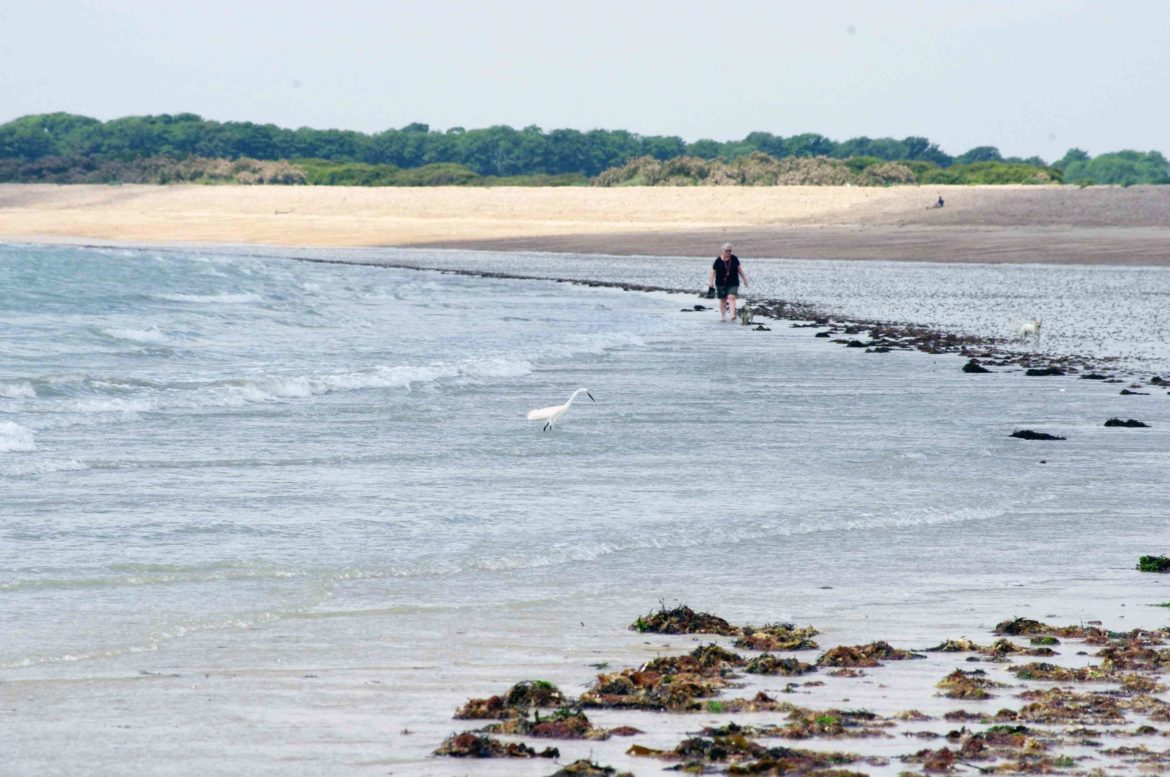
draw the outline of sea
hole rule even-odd
[[[1151,380],[1170,376],[1170,268],[814,261],[743,257],[747,298],[797,301],[833,317],[905,322],[1007,342],[1024,319],[1043,319],[1042,341],[1004,347],[1091,359],[1115,381],[1029,376],[1015,366],[967,375],[962,356],[843,348],[810,320],[763,320],[764,329],[722,322],[703,292],[710,259],[396,249],[342,250],[0,244],[0,773],[7,775],[548,775],[579,757],[649,775],[669,764],[629,754],[630,744],[667,748],[712,718],[600,711],[598,721],[635,723],[643,736],[557,744],[560,760],[472,761],[431,755],[446,737],[477,726],[451,717],[467,699],[502,693],[519,680],[544,679],[575,695],[606,671],[694,648],[697,637],[641,634],[628,628],[640,615],[684,605],[740,623],[815,625],[822,646],[883,640],[909,649],[964,635],[987,643],[996,622],[1021,615],[1064,625],[1100,620],[1117,629],[1170,624],[1168,578],[1135,571],[1138,556],[1170,554],[1170,387]],[[910,700],[914,676],[893,674],[806,687],[802,704],[864,703],[881,712],[938,705],[931,692]],[[587,387],[551,431],[525,417],[530,410],[561,403]],[[1067,439],[1029,442],[1009,436],[1025,427]],[[1141,420],[1148,428],[1106,428],[1110,417]],[[865,773],[898,774],[896,758]],[[623,283],[675,290],[622,290]]]

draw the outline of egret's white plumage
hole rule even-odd
[[[1040,319],[1032,319],[1021,324],[1018,333],[1018,337],[1021,342],[1031,342],[1035,345],[1039,344],[1042,323]]]
[[[564,404],[537,409],[530,411],[526,417],[530,420],[536,420],[545,421],[543,432],[551,429],[556,422],[566,413],[576,397],[584,392],[591,400],[596,401],[591,394],[586,388],[579,388],[574,392]]]

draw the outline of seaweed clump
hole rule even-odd
[[[1103,629],[1093,626],[1071,626],[1059,627],[1026,618],[1018,617],[1013,619],[1003,621],[996,625],[993,633],[1002,636],[1052,636],[1067,638],[1083,639],[1090,643],[1098,644],[1108,641],[1108,635]]]
[[[543,680],[517,682],[505,695],[494,695],[484,699],[472,698],[453,715],[457,719],[500,719],[524,717],[529,709],[538,707],[549,708],[565,706],[569,701],[554,684]]]
[[[1079,682],[1112,681],[1118,679],[1115,673],[1102,666],[1091,666],[1071,668],[1044,662],[1034,662],[1025,665],[1015,666],[1010,669],[1019,679],[1058,682]]]
[[[924,652],[980,652],[984,648],[977,643],[966,638],[960,638],[958,639],[948,639],[933,647],[924,649]]]
[[[884,641],[878,641],[866,645],[856,646],[838,646],[831,649],[819,657],[816,662],[818,666],[828,666],[848,668],[863,667],[879,667],[882,660],[903,660],[921,658],[926,656],[905,650],[894,648]]]
[[[632,772],[618,772],[612,767],[599,765],[586,759],[579,759],[557,771],[550,777],[634,777]]]
[[[717,728],[706,727],[700,732],[704,735],[718,738],[739,735],[750,737],[784,738],[788,739],[827,738],[847,738],[890,737],[884,729],[896,725],[867,710],[841,710],[837,709],[817,710],[791,706],[788,710],[788,723],[782,725],[742,726],[733,722]]]
[[[983,670],[974,670],[967,673],[960,669],[956,669],[937,684],[938,687],[943,689],[943,696],[950,698],[970,700],[980,700],[993,697],[988,688],[1003,687],[1003,684],[990,679]]]
[[[867,710],[847,710],[831,709],[819,711],[801,708],[796,708],[789,713],[789,723],[777,732],[776,736],[791,739],[801,739],[817,737],[826,738],[838,738],[889,737],[882,729],[894,724],[880,722],[876,714]]]
[[[1085,694],[1066,689],[1057,688],[1045,691],[1026,691],[1019,696],[1028,702],[1016,714],[1016,719],[1035,723],[1056,724],[1068,723],[1119,724],[1125,721],[1123,701],[1117,697],[1094,693]]]
[[[841,765],[863,760],[860,756],[847,753],[801,750],[783,747],[765,747],[737,731],[714,737],[691,737],[682,741],[673,750],[663,750],[634,745],[627,751],[630,755],[682,762],[679,768],[685,772],[701,773],[709,763],[728,763],[728,774],[737,775],[786,774],[826,777],[862,777],[858,773],[838,770]],[[883,762],[878,759],[863,759],[872,763]]]
[[[726,636],[738,635],[741,631],[722,618],[703,612],[697,613],[685,605],[681,606],[668,610],[663,606],[658,611],[637,618],[629,628],[642,633],[685,634],[716,634]]]
[[[742,657],[714,645],[695,649],[690,655],[657,658],[636,669],[628,668],[615,673],[600,673],[593,686],[579,697],[583,707],[684,711],[700,709],[701,705],[698,700],[715,696],[727,685],[726,677],[733,673],[732,667],[743,664]]]
[[[542,719],[538,711],[534,711],[533,719],[526,717],[514,718],[486,727],[484,731],[497,734],[520,735],[542,738],[577,740],[583,739],[594,740],[604,740],[609,738],[611,732],[593,726],[585,714],[579,709],[565,707]]]
[[[1074,766],[1077,760],[1067,755],[1049,755],[1050,744],[1035,736],[1036,732],[1023,725],[996,725],[978,733],[969,731],[965,728],[947,733],[947,738],[956,748],[925,749],[901,758],[903,762],[921,764],[925,772],[951,772],[956,765],[968,766],[983,773],[1004,773],[1047,774]],[[977,762],[997,762],[995,768],[975,766]]]
[[[968,652],[977,653],[989,657],[993,660],[1000,660],[1009,655],[1048,656],[1057,655],[1056,651],[1046,645],[1060,643],[1053,637],[1040,637],[1039,640],[1052,640],[1052,642],[1039,642],[1032,640],[1038,647],[1024,647],[1002,638],[989,645],[982,645],[965,638],[947,640],[931,648],[927,648],[924,652]],[[1045,626],[1035,621],[1039,626]]]
[[[799,675],[809,672],[818,671],[815,666],[798,660],[794,658],[781,657],[765,653],[747,662],[744,671],[750,674],[773,675]]]
[[[776,623],[757,628],[750,626],[744,626],[739,637],[732,643],[736,647],[744,649],[767,651],[817,649],[819,645],[811,638],[819,633],[813,626],[798,627],[790,623]]]
[[[448,738],[434,751],[434,755],[442,756],[480,758],[559,758],[559,750],[553,746],[538,752],[525,744],[515,742],[505,743],[491,737],[470,732],[466,732]]]
[[[1170,572],[1170,557],[1164,556],[1158,556],[1146,555],[1140,557],[1137,567],[1139,571],[1146,572],[1156,572],[1161,573]]]
[[[1140,638],[1134,638],[1124,642],[1107,646],[1098,651],[1098,657],[1102,658],[1102,665],[1111,669],[1135,671],[1160,672],[1170,668],[1170,649],[1157,649]]]

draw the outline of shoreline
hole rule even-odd
[[[249,244],[290,247],[443,248],[691,257],[714,255],[718,244],[731,241],[741,256],[757,258],[888,260],[945,262],[1101,264],[1170,266],[1170,186],[1100,187],[1021,186],[943,187],[634,187],[609,189],[586,187],[416,188],[0,184],[0,240],[11,242],[102,241],[151,244]],[[945,208],[928,207],[939,193],[947,199]]]
[[[714,256],[722,242],[733,242],[737,254],[753,258],[998,264],[1060,264],[1134,266],[1170,266],[1170,229],[1150,227],[1085,227],[1072,231],[1055,227],[976,228],[972,227],[824,226],[703,230],[691,231],[556,235],[435,241],[411,247],[510,252],[525,252],[698,257]]]
[[[828,311],[824,302],[803,303],[780,298],[752,298],[749,303],[757,319],[753,324],[785,323],[794,328],[821,328],[816,336],[830,338],[832,342],[846,347],[863,349],[867,353],[884,353],[894,350],[916,350],[931,354],[956,354],[968,359],[967,371],[1002,371],[1016,369],[1054,376],[1068,375],[1115,383],[1138,381],[1157,388],[1164,387],[1160,371],[1116,364],[1117,357],[1064,353],[1027,352],[1013,348],[1017,341],[1010,338],[950,331],[911,321],[898,321],[859,316],[847,311]],[[415,262],[374,259],[290,255],[285,258],[301,262],[379,267],[503,280],[532,280],[645,293],[663,293],[697,301],[691,303],[696,312],[716,303],[689,289],[664,285],[438,266]],[[147,250],[225,249],[235,251],[266,247],[253,244],[147,244],[119,241],[88,243],[70,240],[29,242],[34,245],[62,245],[89,249],[116,248]],[[459,251],[476,249],[443,246],[440,250]],[[1126,263],[1108,263],[1113,266]]]
[[[986,367],[1020,369],[1036,376],[1072,376],[1109,383],[1124,383],[1128,380],[1140,380],[1156,388],[1164,388],[1166,383],[1157,373],[1112,364],[1114,357],[1094,357],[1069,353],[1061,354],[1026,352],[1012,349],[1013,340],[998,337],[948,332],[925,325],[826,312],[816,303],[798,303],[776,298],[754,298],[741,306],[750,306],[757,319],[752,324],[765,329],[764,322],[786,323],[793,328],[818,328],[817,337],[830,338],[833,343],[871,353],[886,353],[897,350],[916,350],[933,355],[954,354],[968,359],[964,372],[997,372]],[[663,293],[701,301],[691,303],[696,313],[718,303],[688,289],[649,284],[459,268],[428,266],[416,263],[384,261],[358,262],[336,259],[291,257],[298,261],[331,264],[354,264],[491,279],[547,281],[596,288],[607,288],[633,292]],[[1124,381],[1119,375],[1129,376]]]

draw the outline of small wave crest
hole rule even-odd
[[[257,293],[236,293],[222,292],[213,294],[197,294],[175,293],[155,295],[157,299],[173,302],[208,304],[242,304],[260,302],[263,298]]]
[[[98,329],[99,334],[111,339],[149,345],[164,345],[170,342],[169,337],[155,327],[144,329],[110,327]]]
[[[142,635],[141,643],[95,649],[29,656],[0,663],[0,669],[21,669],[39,665],[69,663],[131,655],[157,652],[164,643],[181,639],[189,635],[215,631],[234,631],[251,629],[299,615],[302,609],[292,609],[285,611],[271,611],[249,612],[204,620],[195,620],[171,624]]]
[[[270,376],[230,381],[220,385],[229,404],[296,398],[305,398],[334,392],[384,388],[408,388],[417,384],[428,384],[447,379],[479,380],[522,376],[533,371],[528,361],[499,358],[478,358],[455,363],[436,362],[432,364],[380,366],[362,370],[314,376]]]
[[[116,564],[102,570],[105,574],[71,577],[30,577],[0,582],[0,593],[43,589],[97,589],[128,588],[246,580],[271,580],[303,577],[305,572],[260,564],[246,564],[234,562],[220,562],[203,565],[133,564]]]
[[[734,527],[723,527],[718,540],[713,540],[708,526],[700,524],[688,529],[660,533],[644,531],[635,536],[610,539],[597,538],[589,542],[564,541],[540,547],[539,552],[504,553],[447,563],[430,563],[394,570],[394,576],[453,574],[470,570],[493,571],[519,570],[597,561],[611,555],[632,552],[674,550],[718,545],[733,546],[757,544],[764,540],[838,532],[859,533],[969,522],[985,522],[1001,517],[1008,507],[986,506],[952,510],[925,508],[882,515],[861,515],[830,523],[814,519],[793,520],[782,518],[753,521]]]
[[[0,382],[0,397],[13,399],[36,398],[36,392],[32,384],[27,381],[12,381],[8,382]]]
[[[0,466],[0,473],[9,476],[15,477],[46,474],[56,472],[85,470],[89,468],[86,464],[75,459],[54,460],[50,459],[40,460]]]
[[[32,430],[11,421],[0,421],[0,452],[26,452],[36,450],[35,436]]]

